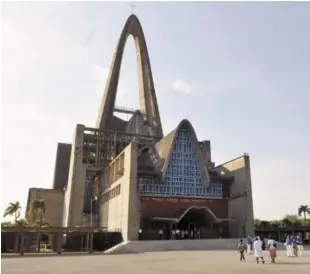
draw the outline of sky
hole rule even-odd
[[[211,140],[213,162],[219,164],[246,153],[250,153],[255,218],[276,219],[288,214],[296,214],[299,206],[303,204],[310,205],[310,183],[309,179],[310,153],[310,15],[310,2],[142,2],[136,4],[134,12],[139,18],[143,27],[149,52],[162,123],[165,134],[177,126],[184,117],[192,123],[200,140]],[[1,17],[1,96],[2,132],[1,145],[2,151],[1,160],[1,203],[2,211],[10,202],[19,201],[25,209],[29,187],[52,188],[57,142],[71,142],[76,123],[94,127],[109,68],[120,33],[131,10],[128,2],[7,2],[2,4]],[[126,45],[122,66],[116,104],[125,107],[138,108],[137,68],[134,43],[131,37]]]

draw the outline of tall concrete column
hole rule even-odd
[[[249,235],[254,235],[254,220],[253,209],[252,188],[251,181],[250,160],[249,155],[245,154],[242,156],[237,158],[223,164],[215,168],[221,174],[227,176],[234,176],[234,180],[230,188],[230,197],[228,201],[229,228],[229,237],[244,237],[244,234]]]
[[[140,194],[138,189],[137,166],[138,149],[137,144],[131,143],[125,150],[124,165],[125,163],[124,179],[121,187],[122,203],[122,222],[121,224],[122,234],[124,241],[133,240],[138,240],[138,236],[137,232],[140,227]]]
[[[68,226],[73,226],[82,225],[82,218],[84,199],[85,186],[86,172],[86,166],[83,162],[83,152],[84,130],[84,125],[77,124],[73,139],[71,152],[69,172],[67,188],[65,194],[64,204],[64,208],[63,225],[67,227]]]

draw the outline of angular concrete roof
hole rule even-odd
[[[203,162],[203,160],[197,137],[194,129],[192,125],[188,120],[184,119],[179,124],[179,125],[166,136],[154,145],[159,154],[161,158],[165,161],[162,170],[163,176],[165,176],[170,158],[173,150],[173,145],[176,138],[180,129],[186,129],[190,131],[193,142],[194,143],[197,155],[198,164],[199,164],[203,179],[206,183],[208,186],[210,182],[210,178],[209,173]]]

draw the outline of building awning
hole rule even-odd
[[[186,208],[185,208],[175,211],[173,211],[168,213],[158,214],[155,215],[150,217],[149,219],[155,221],[165,221],[177,223],[178,222],[184,217],[186,216],[186,214],[192,210],[198,210],[203,212],[206,218],[212,222],[213,223],[218,223],[230,220],[227,218],[219,218],[214,214],[212,210],[207,207],[191,206]]]

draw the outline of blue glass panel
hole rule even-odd
[[[222,198],[222,183],[212,183],[207,187],[202,177],[195,149],[195,145],[193,142],[189,131],[184,130],[180,130],[173,145],[173,149],[166,173],[164,179],[164,183],[161,185],[155,177],[147,176],[139,176],[139,182],[141,195],[168,196],[204,197],[213,198]]]

